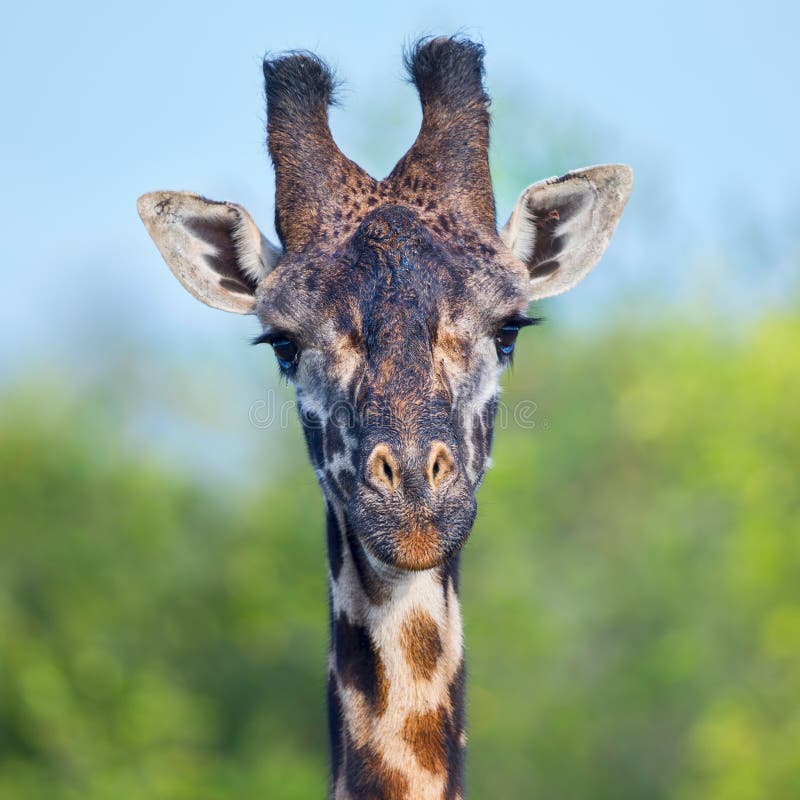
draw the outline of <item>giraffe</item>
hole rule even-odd
[[[329,797],[339,800],[452,800],[463,797],[465,674],[459,592],[459,557],[476,515],[475,494],[487,468],[501,372],[511,360],[519,331],[539,321],[527,314],[530,301],[562,293],[578,283],[597,263],[617,224],[632,187],[632,170],[622,165],[596,166],[535,183],[523,191],[508,221],[498,232],[488,160],[489,100],[483,85],[483,46],[461,37],[441,37],[419,41],[406,55],[406,65],[421,100],[423,119],[417,139],[388,176],[379,182],[342,154],[332,138],[326,114],[335,90],[331,71],[314,54],[299,52],[264,60],[269,152],[275,169],[277,246],[267,240],[244,207],[185,192],[152,192],[138,199],[139,214],[175,277],[199,300],[220,310],[257,315],[263,331],[255,342],[271,344],[281,373],[295,386],[303,433],[325,502],[331,642],[327,666],[331,769]]]

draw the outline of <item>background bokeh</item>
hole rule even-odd
[[[265,349],[246,347],[257,323],[201,307],[173,280],[135,214],[136,196],[157,188],[189,189],[244,203],[272,237],[272,174],[265,155],[260,60],[264,52],[307,46],[331,60],[346,81],[331,125],[343,149],[375,174],[385,174],[414,138],[420,117],[414,93],[401,81],[401,46],[421,33],[462,31],[485,41],[494,115],[492,165],[501,219],[528,182],[591,163],[623,161],[635,167],[637,186],[614,240],[598,269],[572,293],[537,305],[548,323],[522,336],[514,368],[506,377],[493,468],[479,494],[479,518],[464,555],[463,601],[469,664],[469,796],[573,800],[793,800],[800,795],[800,357],[800,253],[796,3],[768,2],[747,9],[721,3],[590,3],[538,3],[275,4],[255,3],[28,4],[4,10],[0,46],[3,259],[0,328],[0,798],[12,800],[320,798],[327,774],[323,681],[327,630],[322,505],[286,389]],[[528,425],[512,412],[524,400]]]

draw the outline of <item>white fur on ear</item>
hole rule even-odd
[[[236,313],[249,313],[253,311],[254,293],[258,284],[275,266],[281,255],[281,250],[269,242],[243,207],[233,203],[211,201],[190,192],[151,192],[140,197],[137,204],[139,215],[171,271],[191,294],[209,306]]]
[[[557,295],[573,287],[596,265],[607,246],[620,218],[633,186],[633,171],[626,165],[601,165],[571,172],[563,176],[535,183],[523,191],[509,220],[500,232],[501,239],[527,267],[531,280],[531,300]]]
[[[240,268],[254,283],[258,284],[273,268],[282,254],[281,249],[270,242],[261,232],[253,220],[243,207],[236,204],[228,203],[239,212],[239,219],[232,231],[233,244],[236,249]]]

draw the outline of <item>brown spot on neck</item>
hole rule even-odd
[[[440,705],[436,710],[425,713],[413,713],[408,715],[403,728],[403,737],[413,751],[420,765],[431,773],[442,773],[447,765],[447,731],[448,715],[444,706]]]
[[[443,649],[438,627],[432,617],[424,611],[414,610],[403,623],[400,639],[406,660],[415,678],[427,680],[431,678]]]

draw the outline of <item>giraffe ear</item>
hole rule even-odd
[[[165,261],[182,285],[199,300],[212,307],[236,313],[252,313],[256,288],[262,279],[273,269],[282,253],[264,237],[246,210],[237,204],[211,201],[189,192],[153,192],[140,197],[137,204],[140,216]]]
[[[629,167],[622,165],[603,165],[570,172],[561,177],[548,179],[534,184],[523,191],[511,216],[499,234],[501,239],[527,267],[531,280],[531,300],[557,295],[570,289],[586,276],[596,264],[606,248],[632,190],[633,174]]]

